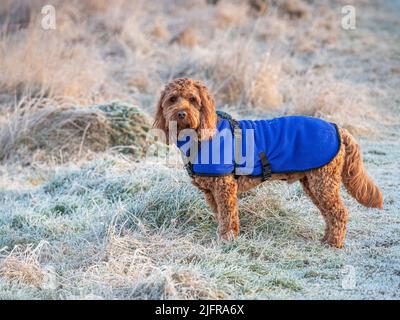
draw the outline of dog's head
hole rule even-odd
[[[191,129],[196,130],[198,136],[201,140],[210,139],[214,133],[217,119],[214,101],[204,84],[200,81],[187,78],[177,78],[168,83],[162,92],[156,108],[156,113],[153,127],[162,130],[167,138],[166,142],[168,143],[169,130],[171,122],[176,122],[178,135],[180,130],[187,129]]]

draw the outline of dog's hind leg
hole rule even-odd
[[[316,207],[321,210],[320,207],[319,200],[314,195],[311,191],[309,185],[309,181],[308,183],[307,177],[303,177],[305,178],[300,179],[300,182],[306,195],[308,196]]]
[[[320,204],[319,200],[313,193],[310,188],[309,183],[307,177],[303,177],[305,178],[300,179],[300,182],[306,195],[308,196],[313,203],[320,211],[325,221],[325,235],[323,239],[322,240],[324,243],[326,240],[326,236],[331,233],[330,232],[330,227],[331,223],[329,215],[325,215],[324,207]]]
[[[231,240],[231,236],[236,237],[239,232],[239,221],[237,203],[237,193],[238,187],[234,177],[230,176],[222,177],[216,179],[213,191],[214,198],[217,204],[218,208],[218,224],[219,222],[218,230],[219,234],[222,239],[227,241]]]
[[[326,242],[327,238],[331,231],[330,229],[331,223],[331,219],[329,215],[325,214],[325,210],[323,206],[320,203],[318,199],[311,190],[306,176],[305,178],[301,179],[300,182],[306,195],[311,199],[312,203],[318,208],[322,215],[325,221],[325,234],[323,238],[322,237],[322,242]]]
[[[326,229],[323,241],[331,245],[339,248],[343,247],[346,233],[346,228],[348,217],[348,212],[343,203],[340,194],[341,175],[343,164],[343,153],[341,150],[331,163],[321,168],[311,171],[306,175],[307,183],[307,190],[313,195],[312,200],[320,210],[326,222]]]

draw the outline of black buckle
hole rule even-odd
[[[262,181],[268,180],[272,175],[272,170],[271,172],[270,164],[268,161],[266,156],[264,152],[260,152],[259,154],[260,160],[261,158],[262,168]]]

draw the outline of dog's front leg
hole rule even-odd
[[[216,220],[218,219],[218,207],[213,195],[211,191],[209,190],[203,190],[205,197],[206,200],[214,214],[215,221]]]
[[[219,235],[223,240],[228,241],[237,236],[239,232],[239,221],[237,203],[237,192],[238,188],[237,183],[233,176],[228,176],[222,177],[216,179],[215,183],[212,190],[218,209],[218,229]]]
[[[205,197],[205,199],[213,213],[214,213],[214,219],[217,220],[218,211],[218,207],[211,189],[206,187],[214,184],[213,178],[205,177],[197,177],[197,181],[194,179],[192,179],[192,184],[202,191]]]

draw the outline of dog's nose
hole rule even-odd
[[[184,111],[179,111],[178,114],[178,118],[183,119],[186,117],[186,112]]]

